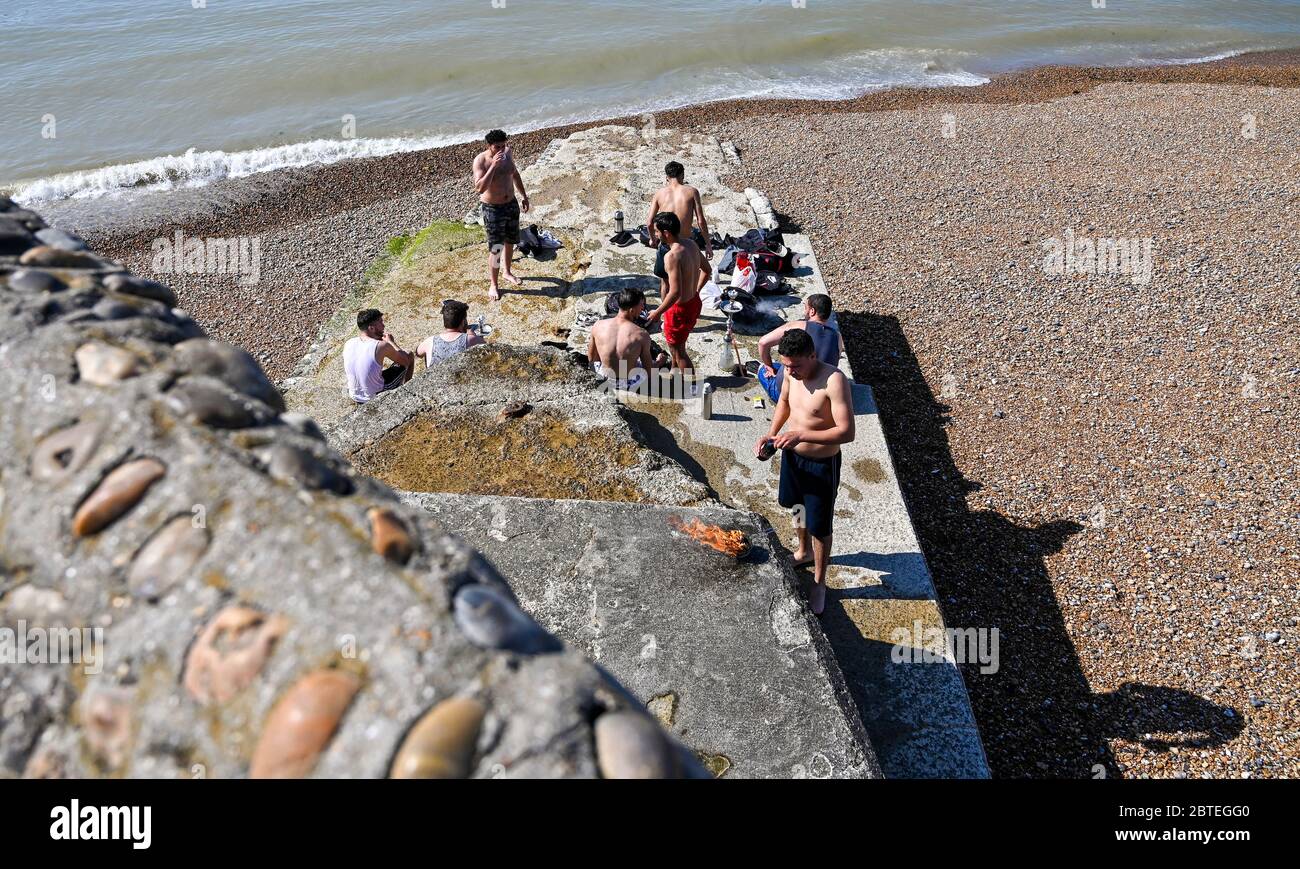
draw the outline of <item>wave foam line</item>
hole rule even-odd
[[[443,146],[466,140],[453,137],[395,138],[320,140],[240,151],[199,151],[193,147],[181,155],[168,155],[140,161],[60,174],[30,182],[17,188],[14,198],[24,204],[37,204],[66,199],[87,199],[128,192],[150,192],[202,186],[226,178],[239,178],[272,170],[334,163],[346,159],[382,156]]]

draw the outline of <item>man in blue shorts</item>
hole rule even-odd
[[[819,616],[824,610],[826,595],[826,572],[833,541],[834,510],[840,479],[841,445],[855,440],[855,422],[851,386],[842,371],[818,359],[812,337],[803,329],[790,329],[781,337],[778,352],[786,373],[769,432],[755,443],[755,453],[761,458],[768,443],[783,451],[778,499],[781,506],[793,510],[799,543],[793,555],[795,567],[813,565],[815,578],[809,596],[811,610]]]

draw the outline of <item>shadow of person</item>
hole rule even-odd
[[[503,285],[503,291],[516,295],[545,297],[550,298],[566,298],[570,294],[571,282],[559,278],[547,276],[526,276],[520,275],[521,284],[517,286]]]
[[[872,386],[898,477],[948,627],[999,629],[999,667],[987,673],[976,663],[961,669],[992,773],[1000,777],[1117,777],[1122,775],[1108,741],[1117,737],[1153,747],[1223,743],[1241,730],[1237,712],[1175,689],[1131,684],[1112,692],[1093,693],[1064,616],[1045,559],[1058,552],[1083,526],[1069,519],[1024,525],[993,510],[968,508],[967,498],[980,484],[967,480],[954,463],[946,431],[949,408],[935,399],[896,317],[841,311],[839,317],[856,377]],[[1142,654],[1143,650],[1105,648],[1105,631],[1088,648],[1088,656]],[[854,656],[837,652],[851,683]],[[833,622],[827,629],[848,643],[848,631],[836,631]]]
[[[1116,691],[1096,695],[1100,728],[1112,736],[1139,743],[1152,750],[1165,751],[1175,748],[1206,748],[1224,744],[1237,736],[1244,728],[1243,718],[1234,710],[1181,689],[1126,682]]]

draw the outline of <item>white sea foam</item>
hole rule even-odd
[[[395,137],[389,138],[322,140],[239,151],[201,151],[191,148],[181,155],[169,155],[140,161],[60,174],[18,185],[14,198],[27,205],[67,199],[86,199],[126,192],[158,191],[201,186],[226,178],[239,178],[278,169],[328,164],[347,159],[381,156],[453,144],[466,138],[446,137]]]
[[[1136,65],[1187,65],[1210,62],[1227,59],[1244,54],[1246,50],[1231,50],[1208,55],[1183,58],[1167,59],[1137,59]]]

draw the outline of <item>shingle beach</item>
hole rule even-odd
[[[1000,630],[999,672],[963,671],[993,772],[998,777],[1279,777],[1300,775],[1300,630],[1300,89],[1300,56],[1278,52],[1194,65],[1118,69],[1042,68],[997,78],[981,87],[884,91],[846,102],[738,101],[660,113],[655,123],[709,133],[734,143],[744,159],[733,186],[763,189],[788,227],[811,236],[841,318],[857,376],[874,388],[902,486],[950,626]],[[475,199],[468,177],[474,144],[225,181],[106,222],[52,219],[141,274],[150,275],[150,240],[174,234],[260,237],[263,280],[253,287],[222,276],[167,275],[185,308],[213,335],[252,351],[275,379],[287,376],[328,318],[393,236],[466,214]],[[522,166],[574,126],[517,135],[512,141]],[[1051,253],[1113,242],[1138,255],[1131,260],[1064,256],[1053,269]]]

